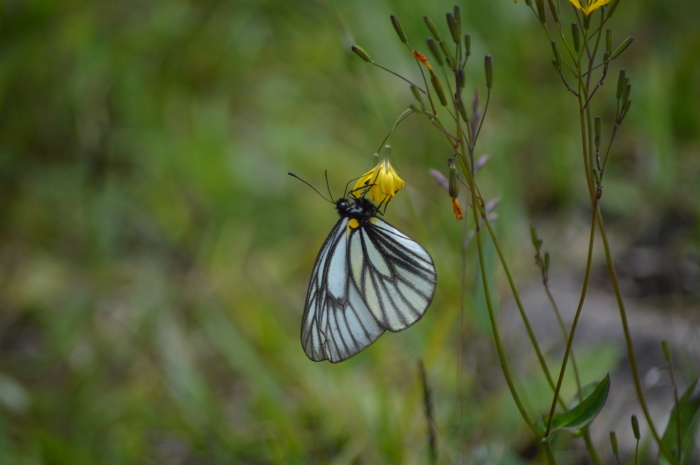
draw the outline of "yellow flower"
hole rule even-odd
[[[388,160],[384,160],[375,167],[360,177],[355,186],[353,191],[358,191],[369,186],[370,199],[376,203],[382,203],[390,201],[396,194],[400,188],[405,185],[404,181],[400,178]]]
[[[612,0],[573,0],[569,0],[573,5],[581,11],[587,16],[593,11],[603,6]],[[583,1],[584,5],[582,5],[582,1]]]

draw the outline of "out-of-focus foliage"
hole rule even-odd
[[[445,169],[449,149],[435,130],[418,117],[401,124],[393,139],[394,163],[407,184],[387,213],[388,220],[417,239],[434,255],[440,277],[437,295],[424,320],[403,334],[387,335],[360,355],[339,365],[311,363],[297,341],[307,282],[318,249],[336,219],[333,207],[286,173],[291,170],[323,190],[326,168],[336,198],[347,181],[362,174],[393,122],[413,99],[406,84],[358,59],[348,48],[356,41],[377,61],[417,80],[418,68],[393,32],[388,14],[397,13],[413,45],[426,53],[423,15],[431,15],[440,26],[453,1],[337,2],[133,0],[11,0],[0,6],[0,464],[426,463],[427,433],[416,361],[423,358],[434,397],[440,456],[455,456],[460,448],[490,463],[520,463],[514,452],[528,440],[488,349],[489,337],[475,330],[473,312],[466,308],[467,351],[461,360],[458,351],[460,296],[460,223],[453,221],[450,199],[429,177],[428,168]],[[585,205],[571,103],[552,70],[546,38],[522,2],[475,0],[463,4],[465,30],[472,34],[473,60],[467,81],[484,91],[482,56],[494,56],[495,86],[479,150],[490,155],[481,190],[501,198],[499,226],[529,266],[526,223],[530,215],[548,215]],[[700,208],[700,111],[700,31],[695,24],[699,12],[695,1],[622,0],[614,22],[616,41],[633,34],[635,43],[620,59],[634,83],[632,112],[616,143],[604,208],[613,220],[642,227],[657,222],[663,211],[692,225]],[[600,377],[607,369],[591,363],[587,369]],[[547,403],[532,390],[533,406]]]

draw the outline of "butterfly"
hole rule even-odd
[[[384,331],[399,332],[411,326],[423,316],[431,302],[436,288],[437,276],[432,258],[421,245],[379,217],[380,209],[363,194],[356,196],[353,192],[334,202],[340,218],[323,244],[314,265],[306,299],[301,330],[301,342],[306,355],[313,361],[329,360],[334,363],[346,360],[359,353],[380,337]]]

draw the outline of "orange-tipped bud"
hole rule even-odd
[[[433,69],[428,60],[424,55],[419,52],[415,50],[412,52],[415,58],[425,65],[427,69],[431,72],[431,75],[433,73]]]
[[[453,213],[456,219],[459,220],[463,220],[463,215],[461,206],[458,197],[453,197],[455,198],[452,198],[453,209]]]

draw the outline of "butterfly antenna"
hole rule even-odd
[[[347,195],[353,193],[357,190],[361,190],[365,188],[367,186],[361,186],[357,188],[352,190],[353,191],[348,191],[348,186],[355,181],[356,181],[361,178],[359,177],[358,177],[351,179],[346,185],[344,191],[346,194],[344,195]]]
[[[326,169],[325,172],[325,176],[327,188],[330,198],[330,199],[334,199],[334,197],[331,192],[328,175],[328,171]]]
[[[328,199],[313,186],[309,183],[298,176],[290,172],[287,174],[301,181],[311,188],[317,193],[325,200],[333,204],[336,204],[333,201]]]

